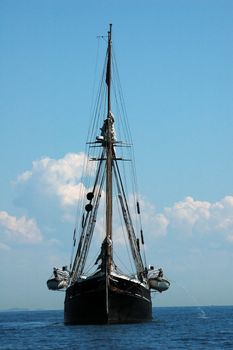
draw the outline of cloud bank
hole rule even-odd
[[[190,236],[200,234],[217,234],[221,235],[230,242],[233,242],[233,196],[227,196],[219,201],[213,203],[206,201],[195,200],[189,196],[183,200],[175,203],[173,206],[165,208],[162,213],[156,213],[155,208],[144,201],[143,204],[144,209],[143,211],[147,213],[144,218],[147,227],[153,225],[153,231],[155,235],[166,235],[172,232],[179,232]]]
[[[36,221],[33,219],[29,219],[24,216],[18,219],[14,216],[9,215],[8,213],[4,211],[0,211],[0,226],[9,238],[10,238],[19,242],[28,243],[37,243],[42,240],[42,235],[39,228],[38,227]],[[7,247],[5,244],[1,243],[2,248]]]
[[[23,201],[24,207],[29,210],[37,202],[39,202],[31,216],[36,217],[40,215],[39,211],[44,207],[46,212],[49,211],[52,213],[59,209],[65,219],[73,218],[74,209],[79,199],[85,188],[81,181],[83,163],[87,162],[87,156],[83,153],[68,153],[64,157],[57,160],[47,157],[34,161],[31,169],[19,175],[15,183],[16,191],[19,203]],[[151,236],[159,236],[183,234],[187,236],[204,235],[217,235],[223,239],[233,243],[233,196],[226,196],[221,200],[214,202],[196,200],[190,196],[188,196],[182,200],[174,203],[172,206],[164,208],[161,212],[156,211],[155,207],[145,199],[141,199],[140,204],[142,210],[144,231]],[[19,222],[21,226],[35,226],[32,232],[36,232],[33,237],[28,236],[28,239],[35,239],[39,237],[35,222],[28,220],[24,217],[17,220],[10,216],[7,218],[5,213],[5,225],[8,220],[8,226],[13,227],[13,222]],[[21,230],[21,235],[27,237],[26,228],[25,231]]]

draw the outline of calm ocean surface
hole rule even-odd
[[[133,350],[142,349],[202,349],[233,349],[233,306],[226,307],[187,307],[165,308],[153,308],[154,319],[152,322],[142,324],[99,326],[64,326],[63,321],[63,311],[34,311],[0,312],[0,350],[51,349],[110,349],[114,350],[119,349],[129,349]]]

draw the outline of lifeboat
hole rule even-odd
[[[47,286],[49,290],[58,290],[63,289],[68,287],[69,281],[69,273],[66,268],[66,267],[61,268],[63,269],[55,268],[53,270],[53,276],[49,279],[47,281]]]
[[[149,279],[148,281],[149,283],[149,287],[152,289],[154,289],[161,293],[162,292],[167,290],[170,286],[170,282],[167,280],[163,278],[157,278],[153,279]]]
[[[161,268],[157,269],[155,269],[152,267],[150,267],[148,273],[148,283],[150,288],[155,290],[161,293],[162,292],[166,291],[170,286],[170,282],[166,279],[163,276],[163,272]]]

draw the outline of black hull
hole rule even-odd
[[[106,276],[97,276],[78,282],[69,287],[66,292],[64,314],[64,320],[65,324],[103,324],[126,323],[136,323],[148,321],[152,320],[152,307],[150,293],[149,289],[138,282],[116,276],[111,277],[106,279]]]

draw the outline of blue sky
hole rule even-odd
[[[47,292],[45,283],[53,266],[69,263],[74,222],[76,187],[80,179],[80,162],[84,151],[92,101],[98,43],[97,35],[106,35],[109,23],[113,23],[113,39],[127,111],[135,147],[140,194],[142,198],[148,261],[163,266],[173,286],[168,292],[154,298],[154,304],[164,306],[233,304],[233,107],[232,103],[233,87],[233,2],[225,0],[150,0],[46,1],[2,0],[0,4],[0,111],[1,115],[0,142],[1,175],[0,182],[0,243],[1,285],[0,308],[22,307],[37,308],[62,308],[64,294]],[[99,53],[99,66],[102,57]]]

